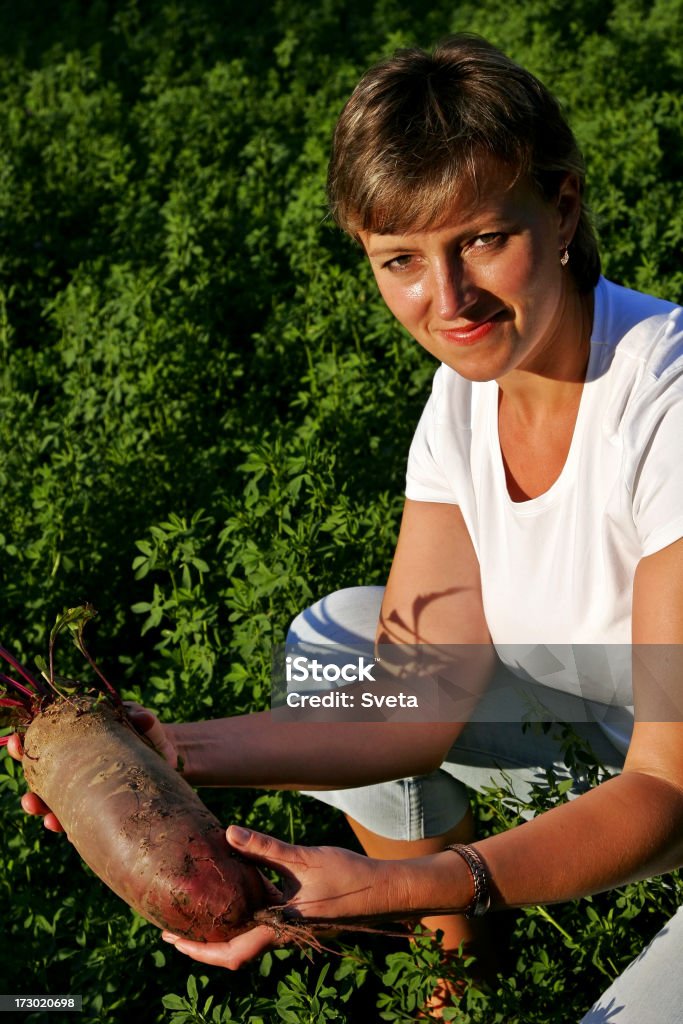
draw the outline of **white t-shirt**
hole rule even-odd
[[[595,309],[588,369],[570,449],[563,470],[548,491],[529,501],[513,502],[508,494],[498,435],[498,383],[471,383],[443,364],[435,374],[432,392],[419,423],[409,454],[406,494],[410,499],[458,504],[468,528],[480,563],[484,608],[489,630],[502,661],[521,677],[604,704],[625,708],[632,704],[630,661],[632,587],[637,562],[683,536],[683,308],[621,287],[601,278],[595,290]],[[632,720],[627,711],[616,730],[609,724],[604,728],[622,750],[627,746]]]

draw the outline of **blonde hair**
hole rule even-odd
[[[421,230],[440,225],[455,199],[466,190],[470,195],[493,170],[506,172],[510,185],[528,176],[544,199],[553,201],[566,174],[576,175],[583,195],[585,168],[581,152],[556,100],[539,80],[481,37],[462,33],[443,40],[431,54],[417,48],[398,50],[392,57],[377,64],[364,75],[343,110],[335,130],[328,179],[328,198],[332,215],[340,227],[356,238],[361,230],[387,234]],[[596,240],[583,200],[579,223],[570,247],[570,267],[582,291],[593,289],[600,273],[600,259]]]

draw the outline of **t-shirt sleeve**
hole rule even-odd
[[[649,413],[643,417],[644,425],[640,441],[640,455],[633,482],[633,515],[640,542],[643,557],[655,553],[683,536],[683,379],[679,377],[671,383],[659,382],[655,393],[650,396]]]
[[[439,451],[438,408],[441,387],[440,374],[436,373],[432,393],[423,411],[410,447],[406,477],[405,496],[411,500],[459,504],[453,485],[445,473]]]

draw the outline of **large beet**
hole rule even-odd
[[[261,876],[255,868],[231,852],[222,826],[180,775],[138,736],[121,711],[105,701],[79,697],[57,700],[34,718],[25,735],[23,767],[28,783],[58,817],[81,857],[112,890],[150,921],[183,937],[209,941],[225,940],[251,927],[253,914],[268,902]]]

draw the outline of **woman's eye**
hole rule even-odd
[[[470,244],[470,248],[477,249],[487,248],[496,245],[501,244],[505,237],[503,233],[499,232],[488,232],[475,237]]]
[[[389,270],[398,271],[406,269],[410,266],[413,259],[412,254],[401,254],[389,260],[384,264],[384,268]]]

